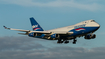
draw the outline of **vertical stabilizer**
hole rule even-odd
[[[36,31],[44,31],[42,28],[33,17],[31,18],[30,19],[32,27],[33,30]]]

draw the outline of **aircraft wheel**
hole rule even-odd
[[[76,44],[76,41],[78,40],[74,40],[73,44]]]
[[[73,42],[73,44],[76,44],[76,42]]]
[[[59,41],[56,43],[63,43],[63,41]]]
[[[65,44],[69,43],[69,41],[65,41]]]
[[[59,41],[56,43],[61,43]]]
[[[63,43],[63,41],[60,42]]]
[[[96,38],[96,37],[95,33],[92,37],[92,39]]]

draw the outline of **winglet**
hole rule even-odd
[[[6,29],[8,28],[6,26],[2,26]]]
[[[11,29],[6,27],[7,26],[2,26],[6,29]]]

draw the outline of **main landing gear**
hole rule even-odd
[[[61,40],[63,39],[58,39],[58,42],[56,43],[62,43],[65,42]]]
[[[73,44],[76,44],[77,40],[75,39],[73,39]]]
[[[64,43],[66,44],[70,42],[69,41],[64,39],[58,39],[58,42],[56,42],[61,44]],[[77,40],[75,39],[73,39],[73,44],[76,44]]]
[[[66,40],[64,43],[66,44],[70,42]]]
[[[65,43],[65,44],[69,43],[69,41],[62,39],[58,39],[58,42],[56,43]]]

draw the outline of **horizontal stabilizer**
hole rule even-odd
[[[27,35],[29,34],[23,33],[17,33],[23,35]]]

